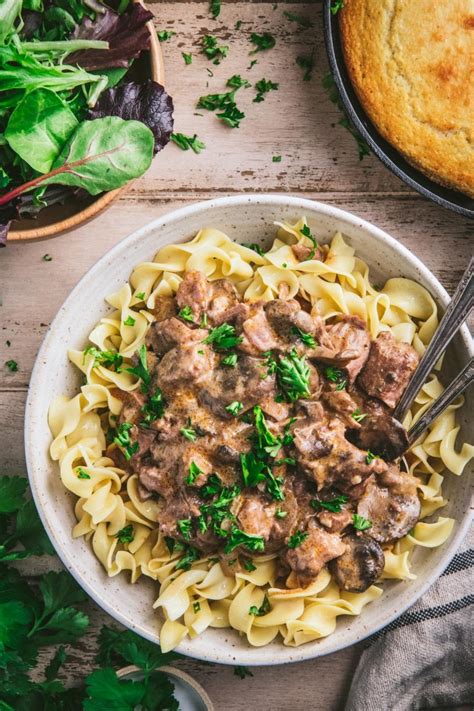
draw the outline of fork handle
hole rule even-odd
[[[410,447],[418,438],[444,410],[474,382],[474,358],[471,359],[464,368],[444,391],[441,395],[414,425],[408,432],[408,438]]]
[[[427,377],[457,331],[467,318],[474,305],[474,256],[464,273],[439,325],[405,391],[399,401],[393,414],[396,419],[402,421]]]

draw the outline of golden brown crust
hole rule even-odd
[[[474,74],[474,17],[470,0],[345,0],[345,8],[339,12],[342,44],[346,63],[351,80],[365,110],[382,135],[404,155],[406,159],[434,180],[474,197],[474,155],[473,136],[474,92],[472,82]]]

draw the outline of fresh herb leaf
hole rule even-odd
[[[336,389],[338,391],[343,390],[346,386],[347,382],[347,378],[345,377],[344,372],[340,369],[332,366],[328,366],[325,371],[325,376],[329,381],[337,384]]]
[[[78,473],[77,474],[78,479],[89,480],[91,479],[91,477],[82,467],[78,467],[77,470]]]
[[[354,420],[359,423],[365,418],[367,417],[367,413],[362,413],[359,407],[351,415]]]
[[[234,667],[234,675],[238,676],[241,680],[249,676],[253,677],[253,673],[248,669],[248,667],[239,665]]]
[[[243,339],[242,336],[236,336],[235,331],[235,327],[225,322],[224,323],[210,331],[208,336],[204,339],[203,343],[212,345],[215,350],[222,351],[228,350],[234,348],[241,343]]]
[[[139,442],[132,442],[130,436],[130,430],[133,426],[132,423],[124,422],[119,426],[113,439],[113,442],[118,445],[124,455],[125,458],[128,462],[139,449]]]
[[[23,497],[27,486],[27,482],[25,478],[17,476],[0,476],[0,514],[13,513],[19,510],[24,502]]]
[[[256,48],[249,54],[255,54],[255,53],[273,48],[275,46],[276,42],[275,38],[269,33],[266,32],[261,34],[256,33],[252,33],[250,37],[250,41]]]
[[[235,367],[237,363],[238,358],[237,354],[233,353],[224,357],[221,362],[224,365],[228,367]]]
[[[366,459],[366,463],[369,465],[379,456],[375,454],[369,449],[367,451]]]
[[[188,545],[185,550],[183,556],[182,555],[176,564],[175,569],[189,570],[193,562],[199,559],[199,554],[198,550]]]
[[[127,326],[132,327],[135,325],[136,321],[136,319],[129,315],[128,315],[126,319],[123,322],[123,324]]]
[[[174,31],[164,30],[159,30],[161,31],[157,31],[157,35],[160,42],[164,42],[169,40],[173,36],[176,34]]]
[[[240,453],[240,460],[243,482],[245,487],[255,487],[260,481],[265,481],[266,477],[265,475],[266,467],[265,463],[255,457],[254,453],[250,452],[248,453]]]
[[[217,494],[222,490],[222,483],[220,479],[217,474],[211,474],[208,479],[205,485],[200,489],[201,493],[204,498],[211,498]]]
[[[360,531],[364,531],[372,527],[372,522],[359,514],[355,513],[353,516],[353,525],[355,529]]]
[[[286,518],[287,514],[288,516],[288,511],[282,511],[281,509],[277,509],[275,513],[275,516],[280,519]]]
[[[305,81],[310,81],[312,77],[312,73],[314,66],[313,54],[310,57],[298,55],[296,59],[296,64],[304,70],[303,79]]]
[[[233,401],[232,403],[225,407],[226,411],[227,411],[234,416],[237,416],[241,411],[243,408],[243,404],[239,401]]]
[[[288,548],[293,549],[300,546],[309,535],[307,532],[298,531],[290,537],[287,544]]]
[[[200,97],[197,104],[197,108],[202,108],[207,110],[212,111],[223,108],[230,104],[234,103],[235,89],[234,91],[217,94],[211,94],[205,95]]]
[[[183,52],[181,53],[185,63],[185,65],[191,65],[192,63],[192,54]]]
[[[155,392],[148,399],[141,409],[141,413],[144,415],[144,419],[139,423],[145,427],[149,427],[151,423],[164,416],[165,404],[162,392],[160,388],[156,388]]]
[[[330,10],[333,15],[337,14],[344,6],[344,0],[331,0]]]
[[[186,484],[190,485],[194,484],[194,483],[199,476],[199,475],[203,473],[203,472],[199,467],[194,461],[191,461],[190,465],[189,466],[189,473],[186,479]]]
[[[310,333],[306,332],[295,326],[293,326],[291,330],[293,335],[294,335],[306,345],[311,348],[315,348],[317,344],[315,339]]]
[[[134,525],[130,524],[119,530],[115,536],[119,541],[120,543],[124,544],[133,542],[134,538],[134,531],[133,526]]]
[[[231,552],[240,545],[244,545],[249,550],[259,552],[263,552],[265,547],[264,539],[260,536],[249,534],[235,527],[232,530],[224,549],[225,554]]]
[[[254,606],[249,607],[249,615],[258,616],[262,616],[266,614],[271,611],[270,603],[267,595],[265,593],[262,603],[260,607]]]
[[[107,368],[113,368],[118,373],[120,372],[123,361],[123,356],[116,352],[108,350],[102,351],[93,346],[90,346],[83,351],[84,356],[83,363],[85,360],[85,356],[90,355],[94,358],[93,367],[94,368],[100,365]]]
[[[97,657],[97,662],[106,666],[122,666],[126,664],[132,664],[140,667],[146,675],[152,671],[178,658],[177,653],[163,653],[158,645],[143,638],[130,630],[122,631],[103,626],[100,631],[98,638],[99,651]]]
[[[224,45],[219,45],[216,37],[212,35],[205,35],[202,40],[202,52],[206,55],[208,59],[212,59],[214,64],[218,65],[221,61],[224,58],[228,55],[229,47]]]
[[[178,312],[178,316],[184,320],[189,322],[194,323],[194,314],[190,306],[186,305]]]
[[[313,245],[313,249],[307,258],[309,260],[313,258],[318,247],[318,243],[307,224],[306,224],[300,229],[300,233],[311,241]]]
[[[182,536],[187,540],[191,539],[192,527],[192,523],[190,518],[188,519],[177,520],[177,527]]]
[[[344,495],[338,495],[332,499],[324,501],[317,499],[312,499],[310,503],[313,508],[317,510],[320,509],[324,509],[331,512],[337,513],[341,512],[343,505],[348,502],[348,497]]]
[[[261,256],[264,256],[265,254],[262,248],[259,244],[255,243],[245,243],[241,246],[243,246],[254,251]]]
[[[238,128],[240,125],[240,121],[245,118],[245,113],[239,110],[234,101],[225,105],[224,112],[216,114],[217,118],[219,118],[227,125],[231,128]]]
[[[44,256],[43,254],[42,260],[46,262],[51,262],[53,259],[51,255],[47,254],[45,254]]]
[[[142,344],[138,351],[138,364],[135,366],[124,369],[141,380],[141,388],[142,392],[147,392],[151,384],[151,376],[148,369],[147,360],[147,352],[146,345]]]
[[[282,158],[282,156],[280,155],[276,155],[272,156],[272,162],[277,163],[281,162]]]
[[[255,86],[257,90],[257,94],[253,101],[259,103],[264,101],[264,95],[269,92],[274,90],[278,90],[279,84],[263,78],[256,82]]]
[[[210,0],[210,5],[209,9],[212,16],[215,20],[218,17],[221,11],[221,0]]]
[[[314,26],[311,20],[308,18],[292,12],[288,11],[284,11],[283,13],[291,22],[295,22],[299,25],[304,29],[311,28]]]
[[[282,357],[277,366],[277,376],[278,382],[281,388],[290,402],[294,402],[300,398],[308,397],[310,394],[309,386],[310,374],[310,370],[303,355],[301,358],[293,348],[288,357]]]
[[[327,73],[323,78],[322,83],[323,88],[327,91],[330,101],[337,106],[337,107],[342,114],[342,116],[338,123],[349,131],[355,140],[358,148],[359,160],[361,160],[371,152],[369,146],[355,128],[351,124],[345,111],[336,85],[333,77],[331,73]]]
[[[252,86],[248,80],[244,79],[239,75],[234,75],[227,80],[226,85],[232,88],[237,89],[242,88],[242,87],[246,88]]]
[[[191,427],[184,427],[180,429],[180,433],[187,439],[192,442],[196,441],[197,437],[196,431]]]
[[[246,571],[251,572],[255,571],[257,569],[256,567],[251,560],[246,559],[243,563],[243,566]]]
[[[195,133],[194,136],[188,136],[182,133],[171,133],[171,140],[180,148],[185,151],[192,149],[194,153],[199,154],[202,150],[206,148],[205,143],[200,140]]]
[[[199,602],[200,601],[197,601],[193,603],[193,611],[196,615],[201,609],[201,606]]]
[[[7,361],[6,360],[5,366],[12,372],[17,372],[18,370],[18,364],[15,360],[11,359]]]

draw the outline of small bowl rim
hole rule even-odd
[[[168,676],[177,678],[183,681],[191,687],[199,696],[205,705],[207,710],[208,711],[214,711],[214,705],[210,697],[200,683],[195,680],[193,676],[186,672],[170,665],[159,666],[155,671],[163,672]],[[116,670],[117,677],[125,679],[133,674],[140,673],[142,676],[144,671],[135,665],[129,665]]]
[[[450,300],[445,289],[427,267],[401,243],[380,228],[354,214],[328,204],[285,194],[264,194],[254,193],[213,199],[179,208],[154,220],[119,242],[93,265],[69,294],[52,323],[39,350],[32,372],[25,410],[25,454],[31,491],[41,519],[58,555],[65,566],[92,599],[117,621],[153,642],[157,643],[157,634],[150,631],[142,620],[133,620],[117,606],[104,599],[104,582],[95,587],[81,571],[74,555],[72,536],[64,541],[55,533],[54,516],[42,500],[43,488],[39,468],[35,465],[34,430],[39,428],[35,421],[35,410],[41,410],[40,385],[43,381],[42,371],[46,364],[49,349],[57,347],[55,331],[67,313],[68,305],[76,300],[84,289],[84,282],[99,277],[102,269],[124,250],[129,250],[150,232],[156,233],[173,224],[183,222],[189,217],[204,215],[215,208],[243,207],[247,204],[291,209],[300,214],[306,212],[344,222],[354,229],[361,229],[372,238],[388,247],[402,262],[406,261],[418,271],[423,281],[428,284],[437,303],[445,308]],[[331,636],[334,641],[328,643],[329,650],[314,643],[294,647],[285,647],[285,659],[281,657],[270,648],[249,647],[244,649],[234,647],[232,642],[224,643],[216,652],[211,645],[204,645],[197,650],[193,646],[194,640],[186,638],[176,648],[177,652],[197,659],[231,665],[264,666],[301,661],[327,655],[356,644],[384,628],[414,604],[437,579],[455,554],[473,518],[466,511],[450,538],[441,547],[438,561],[425,576],[418,588],[413,580],[409,594],[379,622],[369,623],[350,640],[337,638],[337,631]],[[472,357],[474,348],[468,328],[465,324],[460,330],[464,348]]]
[[[38,241],[57,236],[69,231],[80,227],[90,221],[108,208],[117,199],[131,187],[133,180],[121,187],[101,194],[89,205],[78,212],[57,222],[41,227],[34,227],[27,229],[16,228],[9,231],[8,242],[25,242]],[[164,86],[165,76],[163,55],[160,43],[154,28],[153,18],[147,24],[150,34],[150,48],[148,48],[150,73],[152,80]],[[143,0],[132,0],[136,3],[146,6]],[[13,222],[21,223],[21,219]]]

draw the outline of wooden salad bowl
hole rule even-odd
[[[124,186],[104,193],[97,196],[90,196],[85,200],[81,200],[79,209],[73,205],[53,205],[42,210],[37,219],[31,219],[15,220],[8,234],[8,242],[38,240],[53,237],[72,230],[88,222],[109,207],[131,185],[132,181]],[[160,45],[152,19],[147,23],[151,38],[149,51],[142,54],[147,60],[140,68],[144,78],[149,78],[164,86],[164,63]],[[133,0],[142,4],[142,0]]]

